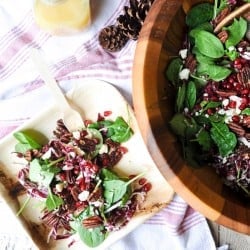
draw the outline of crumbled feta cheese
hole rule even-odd
[[[229,103],[229,99],[224,99],[222,102],[222,104],[224,107],[228,105]]]
[[[190,72],[191,71],[187,68],[182,69],[179,73],[179,78],[182,80],[188,80]]]
[[[250,148],[250,142],[244,137],[239,137],[238,140],[243,143],[243,144],[249,148]]]
[[[64,188],[64,183],[60,182],[62,183],[57,183],[56,185],[56,189],[58,192],[62,192],[62,191]]]
[[[187,49],[183,49],[179,51],[179,54],[182,59],[186,59],[187,58],[187,54],[188,50]]]
[[[229,97],[230,101],[235,101],[236,103],[235,112],[236,114],[240,114],[241,112],[241,110],[239,108],[242,102],[242,98],[237,96],[231,96]]]
[[[220,115],[224,115],[226,112],[227,111],[223,109],[219,109],[221,110],[218,110],[218,114]]]
[[[250,52],[245,52],[241,55],[244,59],[249,60],[250,60]]]
[[[51,157],[51,153],[52,155],[53,149],[51,148],[49,148],[42,156],[41,158],[44,160],[52,158]]]
[[[99,154],[108,153],[108,146],[105,144],[103,144],[99,151]]]
[[[86,201],[88,199],[89,195],[89,191],[85,190],[83,191],[78,195],[78,199],[81,201]]]
[[[78,131],[73,131],[72,133],[73,137],[77,140],[80,140],[80,132]]]
[[[90,204],[96,207],[101,207],[103,204],[104,203],[98,200],[96,201],[90,203]]]

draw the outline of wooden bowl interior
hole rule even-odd
[[[180,145],[176,138],[171,132],[168,127],[168,123],[172,116],[174,111],[175,92],[171,84],[167,82],[165,75],[166,68],[168,63],[172,57],[178,55],[178,52],[181,47],[185,32],[185,12],[193,5],[201,1],[192,1],[156,0],[153,5],[148,15],[140,34],[136,50],[133,72],[133,98],[135,110],[139,125],[145,142],[151,155],[162,174],[179,195],[183,197],[190,205],[210,219],[237,231],[250,234],[250,205],[245,203],[229,189],[223,185],[220,179],[216,174],[214,170],[206,166],[196,169],[186,165],[183,159]]]

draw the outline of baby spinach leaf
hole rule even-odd
[[[227,49],[228,48],[231,46],[234,46],[238,44],[245,35],[245,34],[247,30],[247,21],[243,18],[241,16],[239,20],[235,19],[234,18],[233,24],[228,27],[223,28],[228,31],[229,35],[228,38],[225,43]]]
[[[121,143],[126,141],[132,136],[133,132],[132,130],[122,117],[117,117],[113,124],[112,125],[108,127],[108,135],[113,141]]]
[[[43,168],[38,159],[35,159],[31,161],[29,171],[29,179],[33,182],[35,182],[46,187],[48,187],[53,179],[55,174],[48,171],[44,171]]]
[[[15,151],[20,153],[24,153],[28,150],[33,149],[40,149],[41,147],[41,145],[27,133],[25,132],[16,132],[12,135],[18,140],[19,143],[15,146]]]
[[[118,116],[115,121],[108,120],[102,121],[97,122],[89,125],[88,128],[97,129],[104,128],[102,127],[107,128],[108,131],[107,136],[113,140],[114,141],[121,143],[126,141],[133,135],[133,131],[132,130],[124,119],[120,116]]]
[[[186,24],[191,28],[195,27],[203,23],[211,20],[213,16],[213,5],[209,3],[203,3],[199,4],[190,9],[191,10],[187,13],[186,20]]]
[[[170,61],[170,62],[167,68],[166,72],[166,76],[167,78],[172,84],[177,85],[179,81],[179,73],[181,70],[183,66],[183,64],[182,60],[178,57],[179,58],[176,58]]]
[[[213,34],[207,31],[201,30],[199,30],[195,32],[195,45],[202,54],[209,57],[214,58],[221,58],[224,54],[224,48],[222,42]]]
[[[56,195],[51,192],[50,188],[49,187],[49,192],[45,203],[48,210],[49,211],[51,211],[58,208],[59,207],[64,203],[63,199]]]
[[[30,163],[29,172],[29,179],[33,182],[35,182],[39,184],[45,186],[43,187],[48,187],[53,179],[56,173],[60,172],[60,169],[55,166],[54,165],[64,159],[64,157],[63,157],[49,163],[44,162],[37,159],[33,159]]]
[[[195,53],[196,59],[197,61],[202,64],[204,63],[205,64],[215,64],[215,59],[204,55],[201,53],[199,51],[197,47],[194,47],[193,50],[194,55]]]
[[[100,226],[89,229],[85,228],[82,224],[82,220],[92,216],[95,215],[94,209],[92,206],[88,206],[79,216],[75,217],[73,217],[73,219],[70,223],[71,228],[78,234],[80,238],[87,246],[92,247],[96,247],[102,243],[107,237],[108,233],[103,226]]]
[[[104,197],[106,202],[110,204],[112,204],[122,199],[127,192],[128,190],[129,185],[137,179],[141,177],[145,173],[142,173],[127,181],[120,179],[114,179],[112,178],[111,180],[109,179],[103,181],[104,193]]]
[[[237,139],[234,133],[230,132],[228,126],[224,123],[220,122],[214,123],[216,122],[212,122],[212,127],[210,131],[211,132],[211,136],[213,140],[217,146],[222,157],[229,155],[234,149],[237,143]]]
[[[182,111],[184,107],[184,103],[186,94],[186,83],[183,83],[182,85],[178,87],[177,95],[176,100],[176,110],[177,112],[181,112]]]
[[[79,223],[77,227],[77,231],[80,237],[80,238],[87,246],[92,247],[96,247],[102,243],[107,237],[108,236],[108,232],[104,231],[104,227],[102,226],[95,227],[90,229],[88,229],[84,227]]]
[[[212,143],[212,142],[209,132],[203,129],[197,134],[197,141],[202,147],[204,151],[209,151],[211,149]]]
[[[118,175],[112,171],[109,170],[105,168],[104,167],[101,171],[101,179],[105,181],[106,180],[116,180],[120,179]]]
[[[202,63],[200,64],[199,64],[197,68],[197,72],[202,75],[207,75],[208,79],[211,79],[215,81],[220,81],[224,79],[230,75],[231,71],[231,70],[225,67],[213,64],[208,64]]]
[[[246,108],[240,112],[242,113],[240,114],[245,115],[250,115],[250,108]]]
[[[186,96],[185,101],[186,105],[190,110],[194,107],[196,100],[196,87],[194,82],[193,81],[189,81],[187,84]]]
[[[205,101],[201,102],[201,104],[202,112],[206,111],[208,109],[212,108],[216,108],[220,106],[221,104],[221,102],[209,101]]]
[[[98,130],[94,128],[87,128],[88,133],[92,136],[90,137],[93,137],[97,139],[98,139],[98,143],[95,148],[95,150],[90,153],[89,156],[90,158],[94,158],[99,152],[99,151],[103,145],[103,137],[99,130]]]
[[[196,122],[193,118],[187,118],[184,114],[180,113],[176,113],[172,118],[169,123],[170,126],[172,130],[175,134],[180,136],[183,138],[191,138],[196,134],[199,129]]]
[[[186,127],[187,129],[187,123],[185,122],[186,118],[182,113],[176,113],[172,118],[169,123],[170,126],[173,132],[177,135],[182,136],[180,137],[185,137]]]

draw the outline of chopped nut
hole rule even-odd
[[[243,137],[244,136],[246,132],[244,128],[240,125],[236,123],[232,122],[231,121],[228,125],[231,130],[239,136]]]
[[[189,54],[186,59],[185,62],[185,67],[189,69],[191,74],[192,73],[193,73],[196,67],[197,63],[197,62],[193,54]]]
[[[228,15],[231,11],[229,7],[227,7],[223,9],[216,17],[213,21],[214,27],[218,25],[227,15],[228,17]]]
[[[250,68],[246,66],[242,68],[237,74],[237,79],[239,82],[240,83],[247,88],[250,88]]]
[[[84,227],[88,229],[92,228],[97,227],[103,224],[103,221],[101,217],[97,215],[93,215],[95,216],[92,216],[83,220],[82,223]]]
[[[225,30],[223,30],[217,34],[217,36],[223,44],[224,43],[225,43],[228,38],[228,32]]]

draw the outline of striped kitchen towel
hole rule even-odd
[[[121,52],[111,53],[103,51],[98,42],[98,36],[100,29],[114,23],[116,18],[123,10],[124,5],[130,5],[128,0],[91,0],[93,12],[93,18],[91,26],[83,32],[77,35],[60,37],[53,36],[38,28],[34,22],[32,10],[32,0],[0,0],[0,130],[0,138],[4,137],[16,128],[29,120],[50,105],[52,101],[45,90],[43,83],[30,58],[31,48],[39,48],[49,63],[51,72],[64,90],[69,90],[73,85],[74,79],[98,79],[106,81],[116,86],[131,105],[132,103],[131,93],[132,89],[132,70],[133,58],[136,45],[136,41],[130,41]],[[109,250],[124,250],[169,249],[212,250],[216,248],[205,218],[193,209],[184,201],[177,194],[168,206],[124,238],[113,245]],[[0,226],[0,242],[8,242],[8,235],[12,242],[20,242],[13,239],[15,226],[10,231],[5,227]],[[16,246],[11,246],[11,249],[29,249]],[[4,208],[0,203],[0,208],[3,212],[0,216],[4,217]]]

